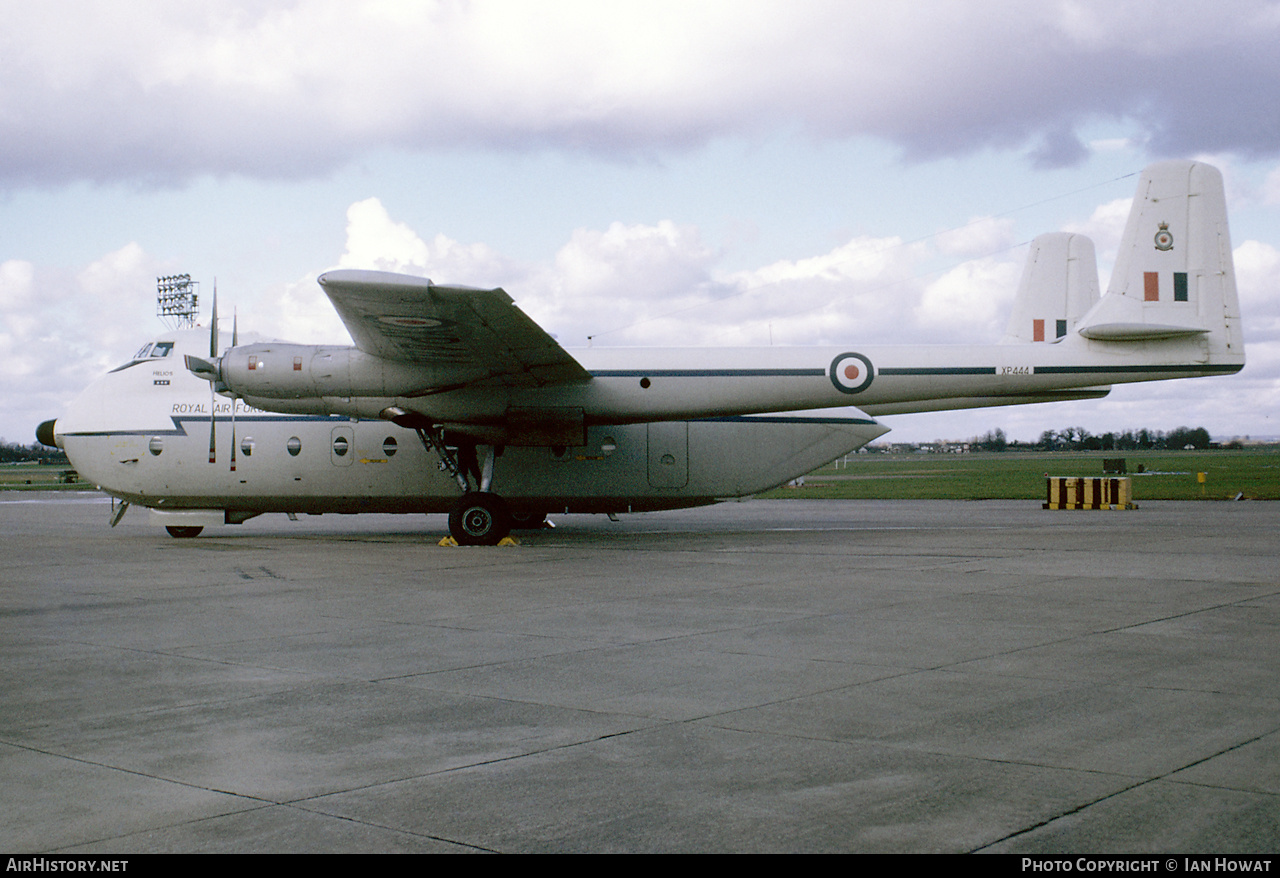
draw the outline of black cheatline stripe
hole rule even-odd
[[[793,369],[699,369],[607,370],[591,371],[592,377],[753,377],[823,377],[827,374],[825,368],[795,368]]]
[[[878,369],[879,376],[912,376],[935,375],[993,375],[997,372],[995,367],[890,367]]]

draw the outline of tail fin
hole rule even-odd
[[[1032,242],[1003,343],[1018,343],[1055,341],[1075,330],[1079,321],[1099,300],[1099,287],[1095,253],[1092,241],[1083,235],[1064,233],[1049,233],[1037,237]]]
[[[1221,172],[1207,164],[1185,161],[1169,161],[1151,165],[1142,173],[1106,296],[1081,321],[1080,335],[1097,341],[1134,341],[1177,338],[1201,340],[1203,361],[1221,364],[1244,363],[1244,348]]]

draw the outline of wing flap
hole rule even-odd
[[[325,273],[318,280],[360,350],[385,359],[456,370],[470,382],[492,379],[511,385],[544,384],[590,380],[590,374],[542,328],[517,307],[505,290],[435,285],[425,278],[377,271],[341,270]]]

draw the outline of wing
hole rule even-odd
[[[591,375],[545,331],[519,309],[505,290],[433,285],[428,279],[385,272],[341,269],[323,274],[318,280],[360,350],[384,359],[458,370],[460,374],[483,373],[487,378],[517,385],[589,381]]]

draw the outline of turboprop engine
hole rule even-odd
[[[450,371],[447,379],[437,368],[383,359],[350,347],[301,345],[280,343],[260,343],[230,348],[223,356],[206,360],[188,355],[185,364],[193,373],[214,383],[217,390],[240,397],[276,400],[297,400],[326,397],[391,397],[417,394],[439,389],[447,382],[456,384],[459,377],[456,368]]]

